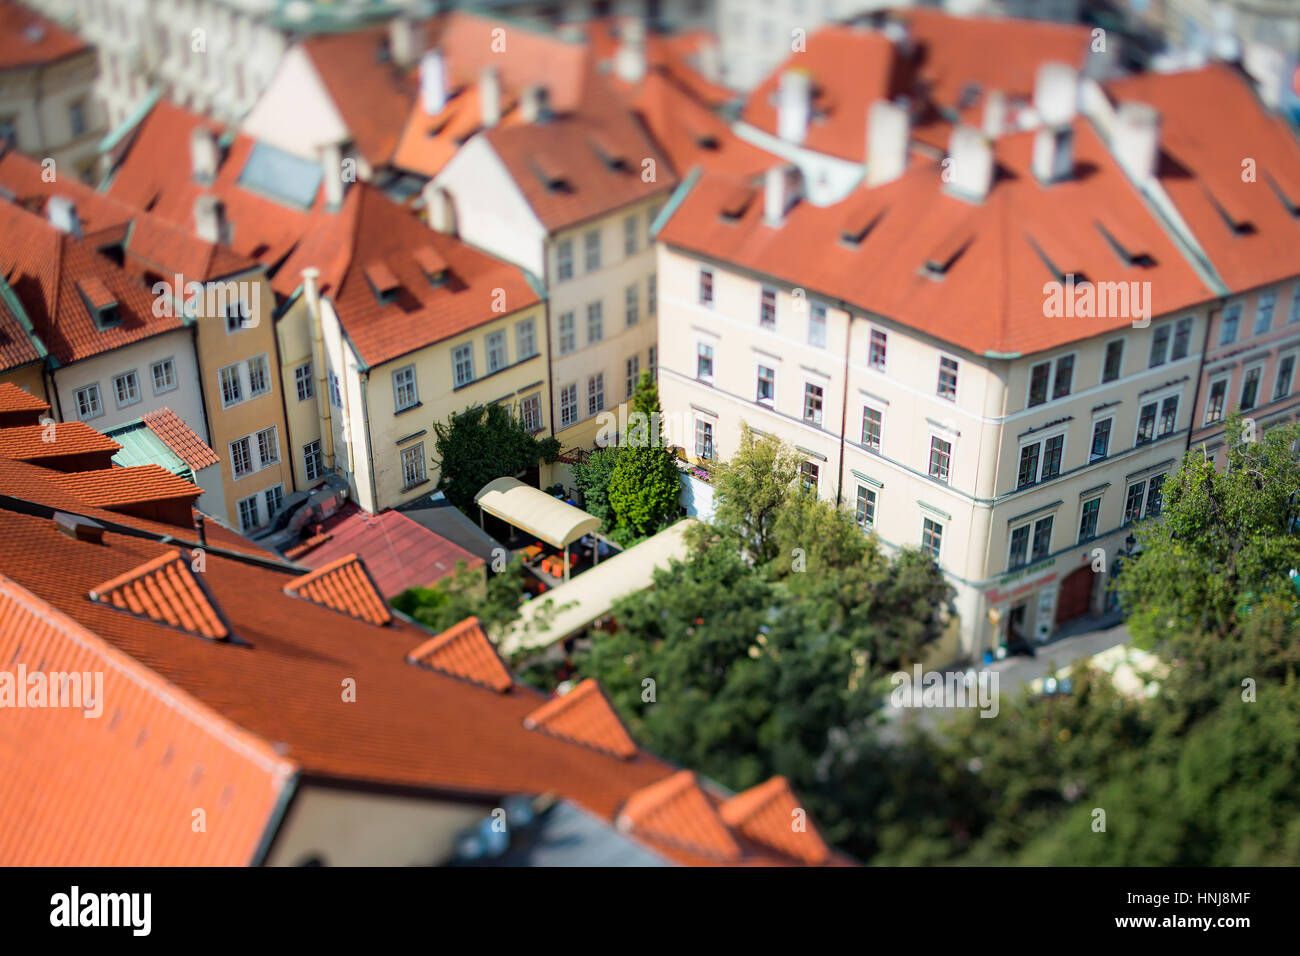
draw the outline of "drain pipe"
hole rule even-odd
[[[318,414],[321,426],[322,451],[325,470],[333,472],[335,468],[331,405],[328,387],[328,373],[323,343],[322,325],[320,312],[321,304],[318,281],[320,271],[312,266],[302,270],[303,287],[312,329],[312,360],[315,371]]]

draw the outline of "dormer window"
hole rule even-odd
[[[415,250],[412,254],[413,258],[431,284],[437,286],[445,284],[448,276],[448,262],[431,246],[424,246]]]
[[[603,163],[612,170],[623,170],[627,168],[627,158],[622,149],[610,138],[601,134],[593,134],[590,139],[591,145]]]
[[[121,327],[123,320],[116,297],[98,277],[88,277],[77,282],[78,288],[99,330]]]
[[[381,303],[389,303],[394,301],[400,288],[400,282],[386,263],[376,261],[365,267],[364,272],[373,291]]]
[[[533,169],[539,180],[546,189],[555,192],[569,191],[571,187],[567,174],[562,166],[552,157],[543,153],[533,155]]]

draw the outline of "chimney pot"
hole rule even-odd
[[[1040,128],[1035,134],[1032,156],[1032,166],[1035,177],[1043,184],[1049,184],[1069,179],[1073,171],[1073,128],[1068,125]]]
[[[1037,71],[1033,98],[1035,110],[1044,126],[1058,126],[1072,122],[1077,112],[1079,79],[1077,70],[1063,63],[1049,62],[1041,65]]]
[[[341,207],[343,198],[342,163],[342,150],[338,144],[329,144],[321,147],[320,158],[325,195],[326,207],[331,210],[336,210]]]
[[[399,67],[405,68],[413,65],[419,57],[418,42],[418,25],[411,17],[403,15],[390,20],[388,42],[390,57],[393,63]]]
[[[867,141],[866,186],[873,187],[895,180],[905,172],[908,154],[909,118],[907,111],[901,107],[888,101],[880,100],[869,106],[867,121]]]
[[[1112,147],[1117,160],[1130,176],[1139,183],[1145,183],[1155,176],[1159,147],[1160,114],[1152,105],[1138,102],[1125,102],[1120,105],[1117,111],[1114,127]]]
[[[204,241],[223,244],[229,244],[230,234],[224,202],[215,195],[204,193],[195,200],[194,213],[196,233]]]
[[[765,176],[765,195],[764,220],[767,225],[779,228],[783,223],[786,214],[802,194],[802,178],[797,168],[789,165],[783,166],[778,165],[767,169]]]
[[[620,78],[629,83],[638,83],[646,74],[646,44],[644,24],[637,18],[630,18],[623,21],[620,31],[621,43],[615,55],[615,71]]]
[[[455,207],[451,196],[446,189],[430,181],[424,188],[424,199],[430,228],[438,232],[453,236],[457,235]]]
[[[801,144],[805,139],[811,115],[812,81],[811,75],[803,70],[791,69],[783,72],[779,80],[778,99],[778,135],[780,139],[796,144]]]
[[[983,131],[992,140],[1004,134],[1008,129],[1009,109],[1006,95],[1001,90],[991,90],[986,94],[983,119]]]
[[[200,183],[209,184],[214,180],[218,164],[218,153],[215,135],[211,129],[201,125],[192,130],[190,142],[193,178]]]
[[[993,174],[993,151],[990,143],[981,131],[970,126],[958,125],[951,134],[948,157],[951,161],[952,178],[949,183],[949,190],[963,199],[979,202],[986,198],[991,187]]]
[[[481,122],[483,127],[488,128],[496,126],[500,119],[501,105],[501,83],[498,71],[494,66],[486,66],[481,73],[479,90],[482,114]]]
[[[96,544],[102,544],[105,530],[103,525],[84,516],[61,512],[56,512],[52,518],[60,533],[69,538],[79,541]]]
[[[422,109],[429,116],[440,114],[447,104],[447,87],[444,61],[441,51],[434,50],[426,53],[420,58],[419,77]]]
[[[79,237],[82,233],[80,220],[74,201],[64,196],[51,196],[47,203],[46,211],[49,222],[61,231]]]

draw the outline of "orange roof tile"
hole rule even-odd
[[[188,481],[172,474],[156,464],[126,467],[115,467],[111,469],[50,475],[50,483],[87,503],[110,510],[128,505],[182,498],[197,499],[202,493],[202,489]]]
[[[42,459],[97,453],[114,454],[122,449],[118,443],[82,422],[50,422],[49,425],[30,425],[0,429],[0,457],[39,463]]]
[[[48,403],[14,384],[3,381],[0,385],[0,414],[7,415],[27,413],[32,413],[38,416],[51,411]]]
[[[94,588],[89,593],[90,599],[168,624],[194,634],[216,640],[225,640],[232,636],[220,612],[197,577],[193,574],[185,557],[180,551],[169,555],[165,554]]]
[[[143,415],[142,421],[152,431],[181,459],[196,473],[208,467],[219,464],[220,460],[216,453],[169,407],[164,407]]]
[[[90,46],[73,32],[11,0],[3,0],[0,4],[0,69],[12,69],[52,63],[65,57],[92,50]]]
[[[718,810],[724,822],[749,840],[813,865],[829,863],[831,852],[811,823],[785,777],[778,776],[729,798]]]
[[[612,706],[595,680],[587,678],[562,696],[554,698],[527,716],[524,721],[525,728],[536,730],[625,759],[636,755],[637,747]]]
[[[408,654],[407,660],[503,693],[514,685],[513,679],[483,629],[478,617],[470,617],[419,646]]]
[[[652,840],[725,862],[739,861],[742,850],[723,821],[709,798],[700,787],[695,774],[688,770],[683,770],[638,791],[628,798],[617,818],[619,828]]]
[[[392,616],[385,601],[368,574],[363,563],[357,555],[351,554],[284,584],[285,592],[366,622],[381,626],[390,623]]]
[[[36,336],[18,300],[0,277],[0,370],[12,370],[40,362],[44,356],[43,345]]]

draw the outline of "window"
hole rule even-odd
[[[648,360],[647,367],[652,376],[657,376],[657,346],[651,345],[648,350]]]
[[[85,102],[81,101],[77,101],[70,105],[69,110],[69,117],[71,132],[73,137],[79,137],[85,134],[86,128]]]
[[[1297,283],[1293,289],[1288,318],[1288,324],[1300,322],[1300,283]]]
[[[395,396],[395,409],[399,412],[418,405],[418,395],[414,364],[397,370],[392,373],[392,377]]]
[[[775,370],[767,366],[759,365],[757,371],[757,401],[770,405],[774,403],[775,383]]]
[[[571,384],[561,388],[560,412],[561,426],[566,427],[577,422],[577,384]]]
[[[268,393],[271,387],[267,357],[263,355],[249,360],[248,365],[248,373],[250,388],[250,398]]]
[[[819,303],[811,303],[809,326],[809,344],[818,347],[826,347],[826,326],[827,310],[825,306]]]
[[[819,466],[811,462],[804,461],[800,467],[800,486],[803,493],[815,496],[818,492],[819,472]]]
[[[515,329],[516,333],[517,360],[521,362],[532,357],[537,354],[534,320],[530,318],[517,324]]]
[[[804,421],[819,427],[822,423],[823,405],[823,387],[806,382],[805,386]]]
[[[876,517],[877,495],[875,490],[859,485],[857,489],[856,511],[855,515],[858,525],[865,528],[874,526]]]
[[[243,401],[242,385],[239,373],[239,366],[236,364],[220,369],[219,374],[223,407],[228,407]]]
[[[639,356],[635,355],[626,360],[627,397],[631,398],[635,391],[639,378]]]
[[[1243,411],[1254,408],[1257,402],[1260,381],[1262,373],[1262,366],[1256,366],[1245,371],[1239,406]]]
[[[540,394],[535,394],[522,399],[520,403],[520,420],[525,430],[531,433],[541,431],[542,423],[540,399]]]
[[[305,401],[314,397],[314,386],[312,372],[312,364],[308,362],[295,368],[294,374],[297,398],[299,402]]]
[[[174,362],[173,358],[169,358],[155,363],[151,367],[154,394],[161,394],[178,388]]]
[[[929,554],[937,561],[940,556],[943,527],[940,523],[928,518],[923,519],[922,549]]]
[[[1028,406],[1032,407],[1046,402],[1048,393],[1051,367],[1047,361],[1036,365],[1031,370],[1031,374],[1029,391]]]
[[[587,385],[588,399],[588,415],[593,416],[604,409],[604,386],[603,373],[598,373],[589,377]]]
[[[1220,421],[1224,418],[1224,410],[1228,377],[1226,376],[1213,380],[1210,384],[1207,399],[1204,424],[1209,424]]]
[[[625,309],[626,325],[631,326],[636,325],[639,321],[639,290],[637,285],[633,284],[625,288]]]
[[[559,316],[559,346],[561,355],[572,353],[576,348],[576,329],[574,313],[570,311],[563,313]]]
[[[333,407],[338,408],[342,407],[341,393],[339,381],[337,375],[331,370],[328,375],[330,394],[330,400]]]
[[[932,437],[931,444],[929,466],[929,476],[945,483],[949,481],[951,458],[951,443],[936,437]]]
[[[588,273],[601,269],[601,236],[599,230],[591,230],[584,235],[584,255],[585,269]]]
[[[1030,408],[1048,401],[1050,383],[1050,395],[1053,400],[1068,396],[1072,388],[1072,377],[1075,358],[1073,354],[1058,358],[1055,362],[1055,375],[1052,374],[1052,362],[1048,361],[1034,365],[1031,370],[1029,393],[1027,404]]]
[[[697,379],[708,382],[712,382],[714,367],[713,363],[714,353],[712,345],[700,343],[697,347]]]
[[[114,378],[114,390],[117,407],[122,408],[139,402],[141,398],[139,388],[137,375],[135,371],[129,371]]]
[[[710,460],[714,459],[713,434],[713,427],[711,423],[697,419],[695,431],[695,453],[697,458]]]
[[[1046,480],[1057,477],[1060,472],[1063,448],[1064,435],[1058,435],[1047,439],[1044,443],[1043,460],[1040,480]]]
[[[452,353],[453,361],[455,387],[461,387],[470,383],[474,379],[473,356],[473,349],[472,344],[467,344],[455,348]]]
[[[1109,443],[1114,419],[1108,418],[1103,420],[1095,422],[1093,432],[1090,454],[1090,463],[1103,459],[1108,456]]]
[[[1167,361],[1171,334],[1171,327],[1167,323],[1160,326],[1155,330],[1152,340],[1149,363],[1149,367],[1153,368],[1163,364]]]
[[[256,433],[257,444],[260,462],[260,467],[266,467],[272,464],[278,463],[280,459],[278,441],[278,431],[276,425]]]
[[[1078,540],[1080,544],[1095,537],[1097,533],[1101,498],[1094,498],[1082,504]]]
[[[75,393],[79,419],[86,420],[100,416],[103,412],[98,383],[78,389]]]
[[[887,346],[887,334],[883,331],[873,329],[870,334],[869,353],[868,360],[870,367],[881,371],[885,370]]]
[[[1268,332],[1271,326],[1276,302],[1276,293],[1269,292],[1260,294],[1257,302],[1254,329],[1254,335],[1260,335]]]
[[[1277,401],[1286,397],[1290,394],[1295,370],[1296,356],[1292,354],[1283,357],[1279,360],[1273,396],[1273,401]]]
[[[258,496],[254,495],[238,501],[238,508],[241,531],[247,533],[257,528],[260,524]]]
[[[1103,366],[1102,384],[1118,379],[1121,373],[1124,342],[1120,339],[1107,343]]]
[[[956,394],[958,365],[957,361],[946,357],[941,357],[940,361],[937,394],[941,397],[955,401]]]
[[[265,498],[268,523],[271,522],[275,515],[279,510],[283,503],[284,497],[284,486],[280,484],[267,489],[265,492]]]
[[[588,304],[586,309],[587,325],[587,345],[601,341],[603,337],[603,302],[598,301]]]
[[[1180,398],[1176,395],[1165,398],[1161,404],[1158,431],[1158,436],[1164,436],[1172,433],[1176,430],[1177,411]]]
[[[1069,395],[1072,388],[1072,375],[1075,358],[1073,354],[1057,358],[1055,370],[1055,378],[1051,397],[1055,400]]]
[[[1158,403],[1152,402],[1141,407],[1139,416],[1137,434],[1135,444],[1142,444],[1150,441],[1154,438],[1154,434]]]
[[[1240,304],[1234,304],[1225,309],[1221,330],[1219,345],[1228,345],[1236,340],[1241,308]]]
[[[1029,534],[1032,528],[1027,524],[1012,530],[1010,537],[1008,564],[1008,571],[1024,566],[1028,561]]]
[[[1031,560],[1039,560],[1048,556],[1050,552],[1051,535],[1054,520],[1053,516],[1048,516],[1035,522],[1033,538]]]
[[[1145,481],[1139,481],[1129,486],[1127,491],[1124,515],[1124,524],[1128,524],[1141,517],[1145,485]]]
[[[253,470],[251,445],[250,438],[246,436],[230,443],[230,448],[233,476],[238,479],[250,474]]]
[[[1018,473],[1017,488],[1024,487],[1036,482],[1041,451],[1041,443],[1035,443],[1022,447],[1021,452]]]
[[[701,269],[699,280],[699,304],[712,306],[713,302],[713,271],[706,269]]]
[[[657,289],[656,274],[651,274],[647,280],[647,312],[648,316],[653,317],[657,314]]]
[[[760,326],[767,328],[774,328],[776,320],[776,293],[774,289],[764,288],[761,293],[760,308]]]
[[[570,280],[573,276],[574,265],[573,260],[573,248],[571,239],[563,239],[558,242],[556,247],[557,253],[557,281]]]
[[[1063,453],[1064,433],[1027,444],[1021,447],[1017,481],[1017,489],[1040,481],[1055,478],[1060,472]]]
[[[1193,322],[1193,317],[1186,317],[1176,322],[1171,354],[1171,360],[1179,360],[1184,358],[1189,354],[1191,334]]]
[[[310,482],[319,479],[323,473],[323,461],[320,440],[315,440],[303,446],[304,465],[306,480]]]
[[[633,214],[626,217],[624,221],[624,239],[625,255],[630,256],[634,255],[638,249],[639,224],[637,215]]]
[[[876,409],[864,405],[862,432],[862,444],[866,447],[875,451],[879,451],[881,445],[882,413]]]
[[[661,205],[657,205],[647,210],[646,227],[646,241],[649,246],[653,241],[653,225],[662,207]]]
[[[409,489],[418,485],[427,480],[425,464],[423,441],[409,448],[405,449],[401,452],[401,460],[403,480],[403,490]]]
[[[1162,488],[1166,475],[1159,475],[1150,478],[1146,499],[1145,517],[1158,517],[1162,510]]]
[[[485,340],[488,374],[498,371],[507,365],[507,353],[505,331],[495,331],[486,336]]]

